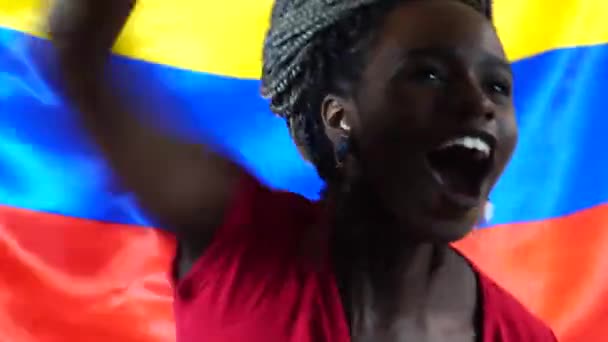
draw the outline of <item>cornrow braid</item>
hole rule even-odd
[[[328,182],[337,176],[334,149],[324,132],[319,110],[324,96],[329,93],[342,93],[350,91],[346,85],[356,83],[365,59],[365,53],[375,37],[376,30],[380,28],[379,22],[393,6],[404,0],[276,0],[271,15],[271,24],[264,43],[261,94],[270,100],[270,107],[273,112],[285,119],[293,139],[308,160],[314,164],[321,178]],[[491,19],[491,0],[457,0],[473,7]]]

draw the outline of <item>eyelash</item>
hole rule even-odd
[[[502,80],[498,80],[494,79],[496,80],[491,80],[487,81],[485,86],[486,90],[487,91],[491,94],[495,94],[503,96],[510,96],[511,94],[511,87],[510,83]]]
[[[431,65],[418,65],[408,76],[415,81],[435,85],[440,85],[447,81],[447,76],[441,70],[439,67]],[[483,80],[483,85],[484,91],[493,96],[511,97],[512,93],[512,87],[510,82],[498,76],[487,75],[486,80]]]
[[[432,83],[442,82],[446,79],[438,68],[431,66],[422,66],[417,68],[412,72],[411,77],[417,81],[427,82]]]

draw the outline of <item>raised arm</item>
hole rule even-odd
[[[206,146],[187,143],[137,120],[137,111],[127,97],[114,93],[107,63],[112,45],[128,18],[136,0],[59,0],[53,10],[50,19],[50,33],[57,52],[65,94],[81,115],[82,123],[97,144],[125,187],[134,191],[141,206],[163,225],[175,229],[181,239],[206,241],[220,223],[225,208],[235,189],[237,181],[243,170],[229,160],[215,153]]]

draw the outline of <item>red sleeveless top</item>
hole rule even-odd
[[[270,191],[252,178],[246,178],[243,182],[222,226],[217,231],[212,242],[204,254],[176,285],[174,307],[176,322],[177,342],[350,342],[349,331],[340,297],[330,263],[328,245],[321,234],[315,234],[311,229],[319,212],[314,203],[292,193]],[[531,314],[510,295],[477,270],[482,306],[482,342],[552,342],[556,340],[551,330]]]

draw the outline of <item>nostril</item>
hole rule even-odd
[[[494,112],[490,111],[489,111],[485,113],[484,116],[487,121],[490,121],[494,119],[495,117],[495,116]]]

